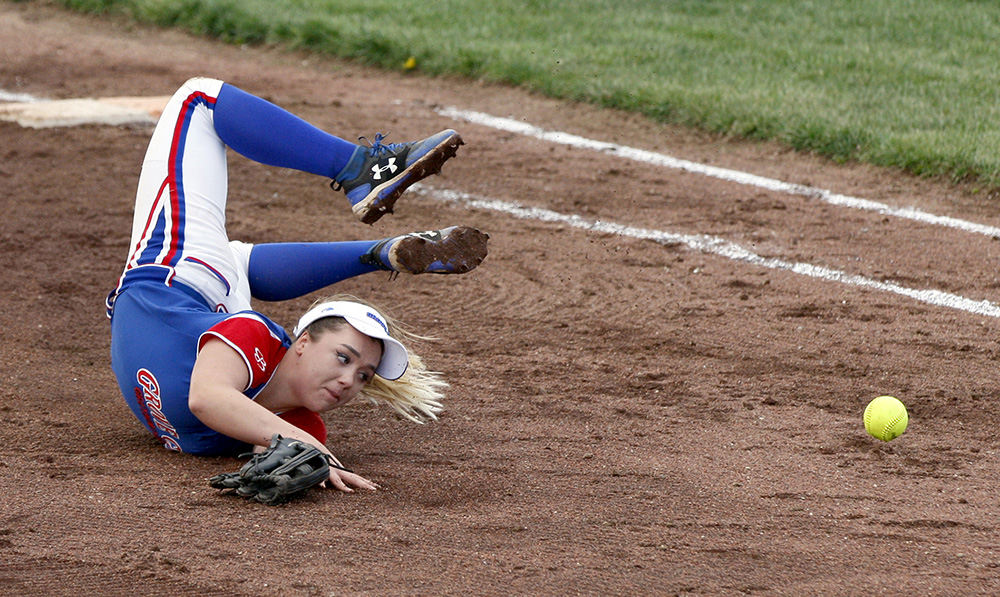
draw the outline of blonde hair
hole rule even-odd
[[[414,342],[435,340],[431,337],[418,335],[405,328],[397,321],[387,316],[384,311],[369,302],[347,294],[340,294],[318,300],[310,308],[322,302],[335,301],[348,301],[362,304],[377,310],[382,314],[388,326],[390,335],[405,346],[408,354],[408,366],[404,375],[395,380],[388,380],[375,375],[359,394],[373,404],[386,404],[402,416],[416,423],[424,423],[430,420],[436,420],[438,415],[443,409],[441,402],[444,396],[443,391],[448,385],[441,373],[428,370],[420,356],[413,351],[411,346]],[[315,337],[334,328],[330,324],[331,319],[347,324],[342,318],[329,317],[312,322],[304,331],[308,331]]]

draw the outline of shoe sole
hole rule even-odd
[[[417,236],[408,237],[401,240],[393,250],[392,260],[400,269],[415,274],[426,273],[432,264],[442,262],[448,265],[449,271],[436,271],[431,273],[463,274],[476,268],[487,256],[487,247],[488,235],[474,228],[462,226],[450,231],[444,238],[436,242]]]
[[[412,185],[430,175],[439,173],[444,162],[456,155],[459,146],[465,144],[460,135],[456,133],[446,138],[407,168],[399,175],[374,188],[367,197],[353,206],[352,211],[361,222],[367,224],[372,224],[385,215],[392,212],[397,199]]]

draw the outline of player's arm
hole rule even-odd
[[[216,338],[209,338],[199,352],[192,371],[189,395],[189,407],[194,415],[207,426],[225,435],[254,445],[266,447],[275,433],[314,445],[332,457],[328,449],[316,441],[312,436],[245,396],[242,392],[249,382],[249,373],[244,361],[236,351],[224,342]],[[375,489],[376,485],[359,475],[331,467],[330,482],[341,491],[352,491],[348,485],[368,489]]]

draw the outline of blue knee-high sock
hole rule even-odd
[[[226,145],[248,158],[267,165],[290,168],[332,178],[342,170],[352,157],[358,146],[323,131],[280,107],[231,85],[224,83],[216,101],[214,119],[216,132]]]
[[[363,263],[359,259],[379,241],[348,241],[342,242],[290,243],[255,244],[250,254],[248,274],[251,292],[254,298],[269,301],[287,300],[307,294],[348,278],[383,269],[376,266]]]

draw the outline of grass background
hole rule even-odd
[[[639,112],[656,119],[749,138],[777,140],[797,149],[811,151],[839,160],[858,160],[929,176],[944,176],[996,190],[1000,184],[1000,4],[991,0],[764,0],[750,1],[698,0],[58,0],[64,6],[94,13],[124,15],[135,20],[243,44],[275,44],[348,58],[390,69],[402,69],[410,57],[417,71],[432,75],[453,74],[522,86],[548,95]]]

